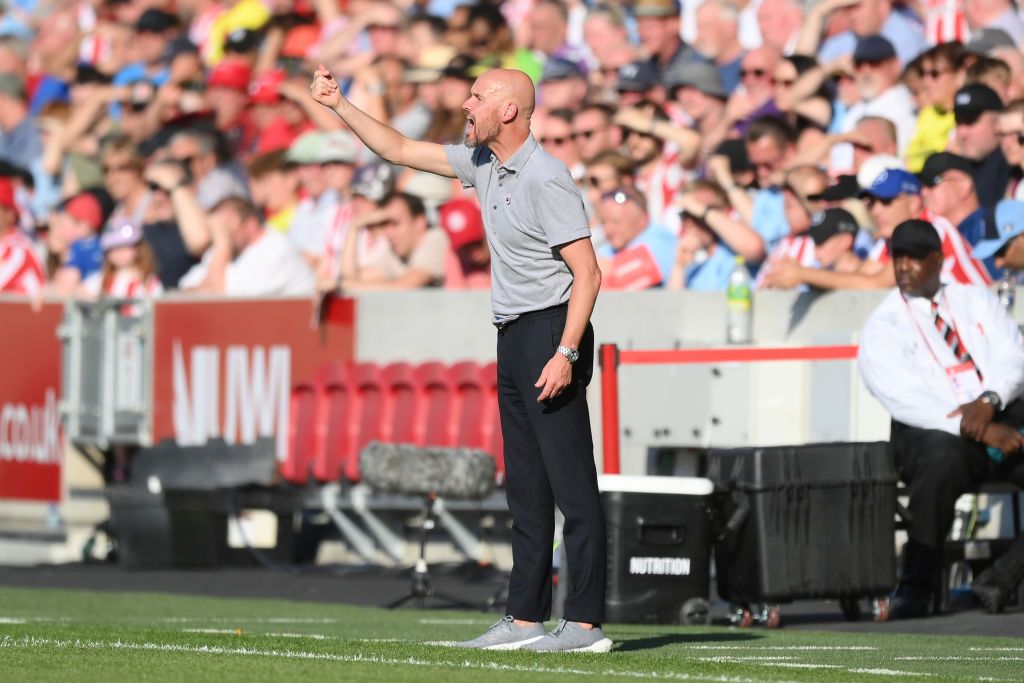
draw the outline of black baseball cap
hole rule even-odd
[[[991,111],[997,112],[1003,110],[1003,103],[998,94],[992,88],[980,83],[971,83],[960,88],[956,93],[954,99],[954,113],[956,124],[974,124],[983,113]]]
[[[840,234],[846,234],[855,235],[859,229],[858,223],[851,213],[841,208],[830,208],[813,215],[809,234],[816,246],[820,246],[833,236]]]
[[[939,236],[932,224],[924,220],[918,219],[911,219],[896,226],[890,241],[890,251],[893,256],[902,254],[915,258],[923,258],[934,252],[942,252],[942,245]]]
[[[441,71],[442,77],[449,77],[471,82],[475,81],[476,77],[473,72],[474,68],[477,66],[475,58],[470,55],[464,54],[459,54],[452,58],[447,66]]]
[[[807,199],[811,201],[842,201],[848,199],[855,198],[859,195],[860,189],[855,175],[838,175],[833,183],[820,193],[807,195]]]
[[[570,79],[584,79],[585,75],[579,64],[569,59],[555,57],[551,57],[545,63],[539,83],[541,84]]]
[[[161,33],[173,29],[178,28],[179,24],[178,18],[174,15],[158,9],[151,8],[144,11],[139,17],[135,25],[136,32],[141,33]]]
[[[659,84],[659,76],[657,68],[651,63],[647,61],[637,61],[620,67],[618,71],[616,87],[618,91],[635,92],[644,92]]]
[[[896,58],[896,52],[894,46],[888,39],[881,35],[876,34],[863,37],[858,40],[853,54],[854,63],[877,63]]]
[[[953,153],[944,151],[932,154],[927,158],[919,175],[923,186],[928,187],[933,187],[939,184],[943,175],[948,171],[955,170],[971,175],[973,170],[972,165],[968,159]]]

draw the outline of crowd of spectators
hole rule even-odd
[[[1024,200],[1024,20],[1012,0],[626,0],[505,0],[53,0],[10,0],[0,21],[0,292],[118,298],[156,296],[174,290],[249,296],[431,287],[487,288],[490,252],[476,197],[453,180],[390,166],[374,156],[308,93],[311,74],[320,63],[335,73],[352,102],[410,137],[442,143],[461,143],[466,122],[463,105],[477,76],[495,65],[523,69],[538,86],[533,135],[567,166],[581,187],[607,289],[724,289],[740,256],[761,288],[879,288],[895,286],[887,243],[895,226],[913,217],[933,223],[943,241],[944,280],[982,284],[1011,276],[1003,249],[978,260],[971,247],[1001,236],[995,217],[999,204]]]

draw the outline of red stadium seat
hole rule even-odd
[[[358,363],[352,369],[351,383],[352,391],[352,408],[344,421],[345,427],[345,435],[343,451],[344,471],[346,479],[355,482],[359,481],[359,453],[366,444],[374,440],[386,440],[383,432],[384,410],[386,391],[380,367],[372,363]]]
[[[320,385],[316,382],[303,382],[292,386],[290,402],[288,452],[279,467],[280,474],[286,481],[299,485],[306,485],[313,470],[315,457],[320,446],[317,430],[320,422],[319,407],[321,400]]]
[[[417,387],[417,404],[415,412],[415,443],[425,446],[437,446],[444,447],[457,445],[450,432],[449,425],[453,404],[453,390],[447,366],[439,362],[428,362],[414,368]]]
[[[480,367],[480,380],[484,389],[485,407],[483,411],[482,430],[483,448],[492,455],[495,459],[499,484],[503,482],[505,470],[503,443],[498,407],[497,365],[494,361]]]
[[[464,361],[452,365],[449,370],[449,379],[453,392],[452,408],[450,412],[448,425],[450,445],[487,450],[487,446],[483,431],[487,397],[487,388],[481,380],[480,366],[476,362]]]
[[[400,362],[387,365],[381,370],[381,377],[384,390],[384,400],[380,425],[381,440],[385,442],[424,445],[416,440],[416,414],[419,401],[415,368],[409,363]]]
[[[353,371],[351,363],[337,363],[325,368],[320,380],[321,392],[317,429],[319,436],[320,447],[316,455],[313,468],[315,478],[322,482],[338,482],[346,469],[347,459],[352,456],[346,449],[346,440],[348,421],[356,412],[355,392],[352,380]]]

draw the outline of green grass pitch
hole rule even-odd
[[[948,637],[697,627],[606,625],[606,632],[617,644],[608,655],[464,651],[429,643],[474,637],[495,620],[496,616],[467,612],[379,609],[255,599],[220,599],[152,594],[0,589],[0,682],[56,681],[74,683],[121,681],[299,681],[309,683],[348,681],[441,682],[705,681],[727,683],[754,681],[1007,681],[1024,679],[1024,640],[1007,638]]]

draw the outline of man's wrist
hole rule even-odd
[[[997,413],[1002,409],[1003,405],[1002,399],[995,391],[987,390],[980,395],[978,400],[985,404],[990,405]]]
[[[574,364],[579,358],[579,352],[575,346],[563,345],[559,345],[556,350],[556,353],[564,357],[568,361],[570,365]]]

